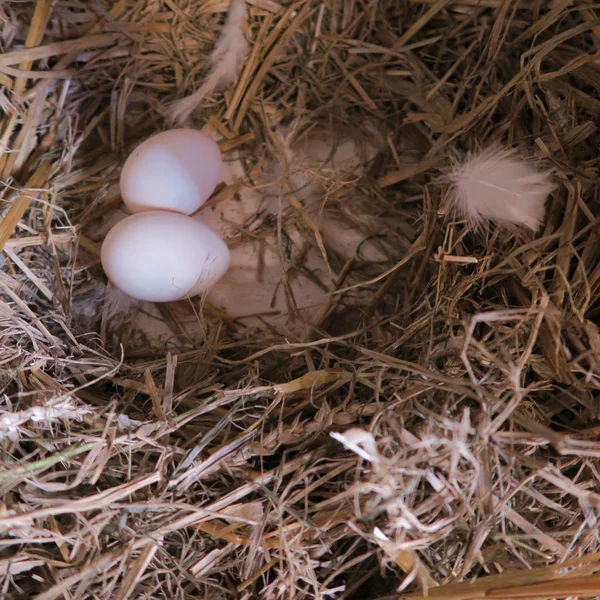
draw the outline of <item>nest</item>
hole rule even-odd
[[[249,54],[234,82],[201,98],[186,124],[216,135],[233,174],[207,203],[225,221],[237,203],[250,207],[240,220],[228,222],[231,247],[250,241],[278,259],[276,283],[286,300],[251,315],[232,314],[209,297],[161,306],[132,307],[108,287],[98,260],[103,231],[122,208],[117,177],[128,152],[146,136],[169,127],[173,105],[203,84],[230,3],[207,0],[3,1],[0,5],[0,169],[2,265],[0,315],[0,588],[7,599],[248,599],[521,598],[595,597],[600,594],[598,512],[600,497],[598,400],[600,385],[600,202],[598,198],[599,30],[596,8],[589,3],[486,0],[299,0],[247,0]],[[557,184],[540,234],[497,227],[478,233],[446,212],[445,187],[435,182],[454,156],[490,142],[516,146],[550,165]],[[316,138],[333,151],[350,138],[354,149],[350,166],[333,166],[329,154],[313,165]],[[354,231],[357,243],[335,244],[326,223]],[[321,294],[303,306],[298,299],[309,283]],[[270,199],[264,212],[252,204],[257,194]],[[267,285],[261,274],[249,286]]]

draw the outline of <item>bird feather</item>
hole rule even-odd
[[[449,176],[451,187],[450,202],[453,208],[476,229],[489,221],[498,223],[524,226],[534,231],[539,230],[545,214],[545,203],[554,186],[549,172],[539,171],[531,162],[521,159],[515,150],[495,145],[477,153],[472,154],[455,166]]]
[[[234,82],[247,58],[249,51],[249,45],[244,33],[248,17],[245,0],[232,0],[230,6],[227,18],[222,30],[221,34],[209,59],[211,70],[202,85],[192,94],[171,104],[171,120],[176,123],[183,123],[204,98]]]

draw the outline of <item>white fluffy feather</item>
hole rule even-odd
[[[249,52],[249,45],[243,32],[248,18],[245,0],[232,0],[226,21],[218,41],[210,57],[211,70],[203,84],[191,95],[173,103],[171,107],[172,113],[171,118],[173,122],[181,123],[187,119],[192,112],[204,98],[219,89],[231,84],[236,80]]]
[[[521,159],[514,150],[493,146],[476,154],[471,155],[463,162],[455,166],[450,175],[452,186],[451,201],[453,208],[469,221],[473,227],[477,227],[488,221],[525,226],[534,231],[539,230],[544,217],[546,200],[553,187],[549,172],[539,172],[532,164]]]

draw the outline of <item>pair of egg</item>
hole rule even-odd
[[[170,302],[200,294],[214,285],[226,273],[230,263],[230,252],[224,241],[206,225],[190,216],[200,208],[210,196],[220,179],[222,159],[219,147],[211,138],[198,131],[189,129],[176,129],[154,135],[136,148],[125,162],[120,179],[121,195],[126,206],[132,214],[121,221],[110,230],[103,243],[101,251],[101,262],[108,279],[124,293],[138,300],[153,302]]]

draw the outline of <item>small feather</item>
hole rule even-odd
[[[545,203],[549,194],[554,187],[549,172],[540,172],[532,164],[521,159],[514,150],[493,146],[470,156],[463,162],[455,166],[449,177],[452,187],[450,199],[453,208],[475,228],[479,227],[487,221],[524,226],[534,231],[540,229],[545,213]]]
[[[132,314],[139,310],[140,302],[137,300],[128,296],[119,289],[110,283],[105,289],[103,311],[105,317],[109,320],[113,320],[119,318],[131,318]]]
[[[244,34],[244,29],[247,24],[248,15],[245,0],[232,0],[226,21],[218,41],[209,59],[211,70],[203,84],[194,93],[187,97],[175,102],[171,106],[171,120],[175,123],[181,123],[186,120],[193,111],[205,97],[235,81],[248,55],[249,45]]]

